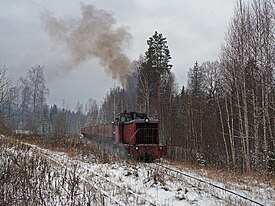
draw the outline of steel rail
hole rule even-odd
[[[214,184],[207,181],[205,181],[196,177],[193,176],[185,173],[181,171],[176,170],[163,165],[159,163],[154,163],[157,165],[166,169],[180,174],[187,177],[203,183],[206,184],[207,184],[213,187],[224,191],[234,195],[251,202],[257,205],[264,206],[264,204],[258,202],[245,196],[244,196],[233,191],[222,187]]]

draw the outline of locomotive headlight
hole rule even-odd
[[[138,150],[140,148],[137,146],[136,145],[135,150]]]
[[[159,149],[162,150],[163,148],[161,145]]]
[[[147,124],[149,122],[149,118],[146,117],[144,120]]]

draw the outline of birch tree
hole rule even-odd
[[[11,85],[12,82],[10,77],[7,76],[7,68],[4,66],[0,66],[0,119],[1,117],[1,112],[3,112],[5,107],[5,105],[7,101],[9,92]]]
[[[26,107],[30,108],[31,112],[31,114],[29,118],[29,128],[32,132],[37,133],[41,133],[42,129],[43,114],[43,110],[46,103],[46,98],[49,93],[49,90],[48,90],[46,81],[44,76],[43,67],[39,65],[37,65],[28,70],[27,75],[26,77],[22,77],[20,78],[21,86],[21,92],[23,96],[22,103],[22,107]]]
[[[274,147],[271,139],[274,134],[274,124],[272,124],[271,108],[273,105],[272,99],[274,94],[274,66],[274,19],[272,15],[274,11],[271,0],[255,0],[250,4],[244,4],[241,0],[239,2],[226,39],[226,43],[223,48],[222,56],[223,74],[225,80],[225,87],[228,88],[227,93],[229,101],[226,107],[227,118],[231,116],[231,122],[227,120],[228,123],[229,137],[239,138],[241,145],[241,153],[237,154],[238,162],[242,164],[242,170],[249,172],[252,169],[260,170],[260,168],[267,169],[269,151]]]

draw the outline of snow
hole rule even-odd
[[[55,152],[30,144],[23,143],[28,147],[26,155],[32,156],[36,155],[48,161],[51,166],[52,172],[49,174],[54,183],[56,188],[60,181],[61,174],[70,180],[74,177],[78,185],[75,196],[83,194],[83,206],[85,201],[94,195],[93,201],[98,202],[96,204],[100,205],[99,201],[103,201],[107,205],[171,205],[175,206],[194,205],[198,206],[203,205],[253,205],[251,202],[243,200],[211,186],[213,184],[223,188],[227,188],[238,194],[248,197],[265,205],[275,205],[275,190],[274,185],[269,185],[265,183],[261,183],[253,182],[253,186],[247,186],[244,182],[243,184],[218,182],[209,178],[204,175],[185,169],[181,169],[165,162],[157,163],[139,163],[124,160],[112,163],[99,163],[95,161],[96,157],[90,158],[81,156],[73,157],[69,157],[65,152]],[[164,165],[176,171],[184,172],[186,174],[199,179],[208,183],[199,182],[193,179],[172,172],[159,165]],[[64,188],[66,189],[60,191],[63,201],[67,201],[65,197],[68,193],[70,186],[69,180]],[[2,150],[2,158],[4,153],[22,153],[17,149],[13,147]],[[61,205],[62,198],[56,198],[57,203],[53,197],[47,205]],[[88,191],[93,191],[93,195],[87,196]],[[0,135],[0,139],[5,138]],[[200,173],[208,173],[204,171]]]

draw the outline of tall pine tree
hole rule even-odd
[[[145,94],[144,96],[148,96],[145,103],[146,107],[146,111],[148,115],[159,115],[160,93],[161,81],[162,77],[166,75],[166,74],[170,74],[170,69],[173,67],[170,63],[171,57],[170,52],[168,48],[166,38],[160,33],[156,31],[154,35],[147,40],[148,49],[145,53],[144,62],[143,62],[141,70],[139,74],[139,86],[143,85],[143,87],[148,87],[145,91],[149,94]]]

